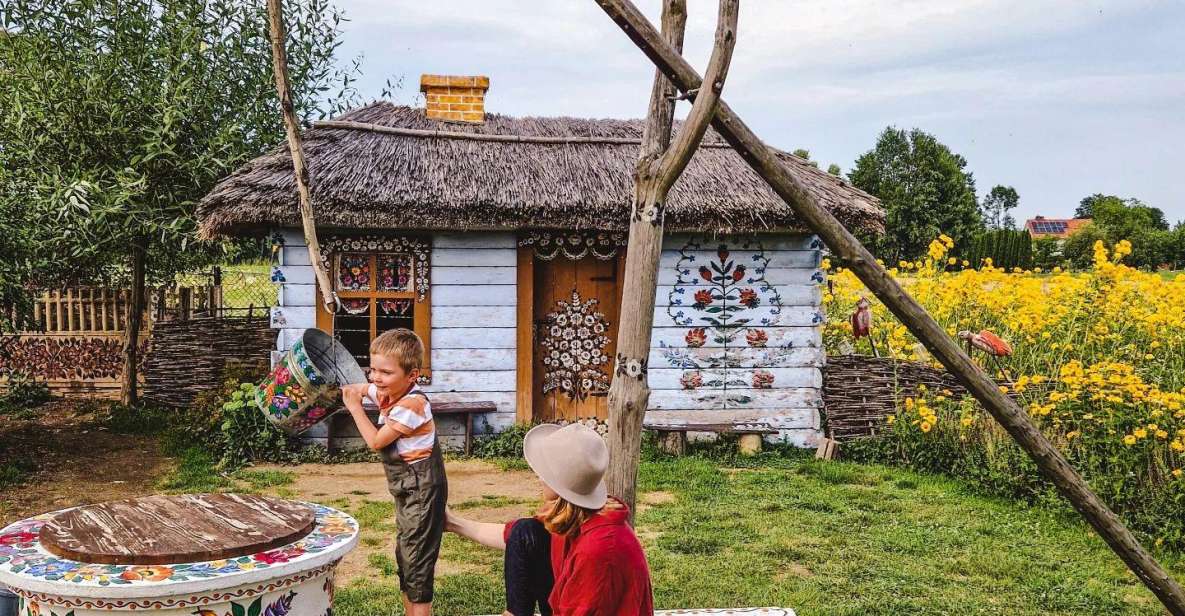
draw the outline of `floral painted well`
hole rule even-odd
[[[307,329],[275,366],[265,381],[260,384],[256,396],[256,404],[272,423],[289,434],[298,434],[327,417],[337,400],[339,387],[344,384],[365,382],[365,375],[347,349],[330,335],[318,329]]]
[[[22,520],[0,530],[0,582],[19,596],[19,616],[87,616],[115,611],[133,611],[175,616],[324,616],[332,613],[334,569],[342,557],[357,543],[358,525],[347,513],[309,502],[316,520],[310,533],[283,546],[233,558],[154,565],[121,565],[88,563],[57,557],[40,542],[40,531],[58,511]]]

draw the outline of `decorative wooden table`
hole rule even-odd
[[[167,616],[326,616],[332,613],[334,568],[357,543],[358,525],[351,516],[326,506],[267,497],[230,494],[157,496],[78,507],[29,518],[0,529],[0,582],[19,596],[19,616],[89,616],[116,611],[148,611]]]

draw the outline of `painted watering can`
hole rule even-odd
[[[291,435],[296,435],[327,417],[336,406],[341,385],[366,382],[366,377],[355,359],[344,346],[330,335],[318,329],[306,329],[259,386],[256,395],[256,404],[272,424]]]

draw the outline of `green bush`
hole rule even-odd
[[[256,385],[252,383],[241,383],[222,406],[222,422],[220,430],[221,457],[218,465],[224,469],[236,469],[253,461],[288,462],[294,458],[297,447],[293,439],[273,425],[255,404]]]
[[[15,373],[10,376],[7,390],[0,397],[0,414],[16,413],[29,410],[43,404],[51,399],[49,388],[45,383],[31,379],[22,374]]]
[[[516,424],[500,433],[480,436],[475,439],[473,454],[480,458],[523,458],[523,441],[527,432],[533,427],[529,424]]]

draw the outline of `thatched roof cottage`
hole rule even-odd
[[[273,310],[273,326],[280,330],[276,351],[286,350],[299,330],[314,326],[330,331],[364,360],[369,339],[386,329],[405,325],[419,332],[431,350],[425,388],[435,400],[492,400],[498,407],[478,428],[496,430],[513,422],[605,417],[626,235],[642,121],[511,117],[483,112],[487,78],[424,75],[425,110],[378,102],[315,125],[304,134],[316,220],[327,265],[343,305],[332,315],[320,303],[302,234],[290,157],[285,146],[253,160],[219,183],[198,207],[201,229],[206,236],[277,233],[285,240],[276,274],[282,285],[280,305]],[[649,374],[653,391],[648,421],[679,423],[763,423],[780,429],[780,436],[808,446],[818,437],[821,369],[820,241],[805,231],[792,212],[720,137],[710,131],[669,197]],[[801,180],[850,229],[882,231],[884,215],[873,197],[787,153],[781,155]]]

